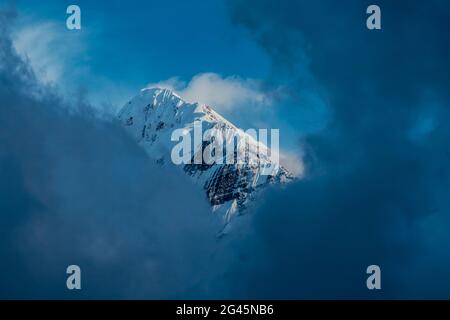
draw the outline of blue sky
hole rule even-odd
[[[124,82],[137,89],[149,83],[156,82],[176,76],[188,81],[196,74],[207,72],[219,73],[224,76],[237,75],[246,78],[265,78],[270,70],[270,60],[263,50],[250,38],[245,30],[232,25],[227,13],[226,6],[222,0],[204,1],[181,1],[177,0],[161,1],[86,1],[80,0],[75,3],[80,6],[82,13],[82,30],[73,32],[78,32],[84,46],[75,63],[88,63],[92,73],[108,77],[111,81]],[[51,21],[57,25],[58,31],[67,33],[67,41],[72,41],[70,31],[65,29],[66,9],[70,2],[56,1],[18,0],[19,12],[35,22]]]
[[[285,166],[290,166],[293,172],[300,173],[302,169],[298,144],[299,135],[315,131],[327,122],[328,110],[324,97],[318,93],[305,65],[300,67],[309,87],[296,96],[290,93],[290,77],[276,72],[270,54],[251,34],[248,29],[237,25],[231,18],[230,2],[221,0],[205,1],[181,1],[177,0],[161,1],[76,1],[81,10],[81,30],[67,30],[66,25],[66,8],[71,2],[54,1],[18,0],[17,5],[18,18],[15,27],[15,45],[20,54],[28,58],[40,78],[56,86],[68,97],[76,95],[81,92],[98,108],[103,112],[115,114],[120,107],[147,85],[168,86],[190,102],[201,102],[209,104],[240,128],[278,128],[282,134],[280,143]]]

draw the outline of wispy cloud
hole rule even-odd
[[[14,47],[21,57],[29,62],[37,76],[39,80],[46,84],[56,84],[69,82],[73,75],[82,73],[86,71],[80,62],[80,60],[86,59],[86,45],[83,39],[83,34],[74,32],[68,32],[63,25],[49,21],[28,23],[17,28],[13,35],[13,41]]]
[[[39,82],[56,88],[67,96],[81,93],[90,99],[99,111],[111,114],[115,114],[118,108],[135,92],[125,84],[97,73],[90,68],[90,32],[85,29],[81,31],[72,31],[67,29],[63,23],[50,20],[37,21],[27,18],[20,22],[13,30],[12,39],[14,48],[22,59],[28,63],[33,70]]]
[[[263,106],[267,106],[271,105],[273,101],[271,97],[271,93],[263,90],[261,81],[249,78],[243,78],[236,75],[224,77],[216,73],[201,73],[194,76],[189,82],[185,82],[176,77],[171,78],[160,82],[148,84],[148,87],[161,87],[170,89],[179,94],[186,100],[190,102],[201,102],[212,106],[219,111],[229,111],[235,108],[250,107],[256,105]]]

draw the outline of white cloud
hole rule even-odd
[[[94,72],[89,66],[89,43],[91,39],[85,28],[83,32],[68,30],[63,24],[52,21],[35,21],[27,18],[17,26],[12,37],[13,45],[18,54],[29,63],[41,84],[54,86],[67,97],[83,94],[100,112],[107,114],[116,114],[117,110],[136,92],[136,88],[131,88],[127,84],[107,78]]]
[[[303,178],[305,173],[305,169],[303,160],[301,155],[296,152],[288,152],[284,151],[280,153],[280,164],[285,168],[292,174],[298,178]]]
[[[260,81],[248,78],[246,79],[236,76],[223,77],[215,73],[202,73],[196,75],[187,83],[182,81],[176,77],[171,78],[167,80],[156,83],[149,84],[148,87],[160,87],[167,88],[172,90],[181,96],[187,101],[192,102],[201,102],[212,106],[220,112],[228,111],[247,105],[253,105],[266,106],[272,103],[270,95],[262,90]]]
[[[55,84],[69,79],[68,75],[81,71],[80,66],[76,63],[85,50],[81,36],[69,31],[68,30],[53,22],[46,21],[46,22],[29,23],[18,28],[13,35],[13,43],[14,47],[21,57],[28,61],[32,67],[39,80],[46,84]]]

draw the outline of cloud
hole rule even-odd
[[[11,36],[14,47],[20,57],[27,62],[34,71],[38,81],[47,86],[55,87],[67,97],[82,94],[91,102],[98,112],[107,115],[115,115],[117,111],[130,97],[135,90],[123,83],[116,83],[104,76],[97,74],[89,65],[91,58],[89,49],[93,33],[85,27],[82,32],[68,30],[64,24],[50,20],[38,20],[27,17],[20,16],[19,21],[15,21]]]
[[[244,27],[273,58],[273,81],[287,81],[289,97],[294,101],[317,101],[312,106],[330,108],[326,121],[315,112],[305,113],[302,104],[286,104],[282,115],[298,124],[296,134],[305,159],[305,178],[281,189],[271,188],[257,203],[257,208],[234,220],[230,234],[216,242],[207,205],[183,177],[166,172],[148,162],[144,153],[112,122],[98,122],[85,113],[67,114],[60,98],[35,81],[32,71],[13,51],[5,27],[0,22],[0,100],[0,195],[0,297],[46,297],[70,298],[75,296],[60,287],[65,281],[64,267],[77,261],[85,272],[82,298],[163,298],[167,297],[232,298],[450,298],[450,262],[447,250],[450,243],[448,191],[450,187],[449,156],[450,117],[449,70],[450,47],[441,30],[447,30],[450,6],[441,1],[411,1],[407,4],[381,1],[384,32],[370,33],[364,26],[364,5],[345,6],[331,1],[284,1],[276,4],[264,0],[257,3],[240,0],[229,3],[234,22]],[[382,291],[368,291],[365,286],[366,267],[370,264],[381,265]],[[313,121],[315,128],[305,136],[304,124]],[[305,69],[306,76],[296,74]]]
[[[292,174],[298,178],[302,178],[305,174],[305,170],[304,163],[302,159],[303,155],[300,151],[296,152],[284,152],[280,153],[280,161],[281,165],[285,168]]]
[[[83,33],[69,32],[64,25],[50,21],[23,21],[19,27],[16,27],[12,36],[14,47],[20,56],[29,62],[39,80],[46,84],[50,84],[55,85],[62,82],[65,83],[61,87],[70,83],[70,79],[86,71],[86,67],[80,62],[87,59],[86,54],[86,41]]]
[[[82,99],[69,100],[77,105],[74,109],[51,88],[38,81],[31,67],[19,57],[15,51],[6,26],[11,22],[9,15],[0,11],[0,102],[0,193],[0,298],[13,298],[173,298],[185,296],[204,277],[216,239],[215,221],[204,195],[182,172],[167,171],[151,163],[143,151],[123,130],[118,122],[101,120],[92,116],[91,106]],[[78,264],[82,270],[82,292],[73,292],[65,289],[66,269],[69,264]]]
[[[251,108],[256,105],[265,106],[270,106],[272,103],[271,94],[263,91],[261,82],[254,79],[244,79],[238,76],[232,76],[224,77],[215,73],[202,73],[196,75],[187,83],[182,81],[176,77],[156,83],[149,84],[148,87],[160,87],[167,88],[177,93],[189,102],[198,102],[207,104],[214,107],[220,112],[226,112],[236,108]]]
[[[305,165],[305,178],[281,190],[267,192],[258,210],[242,218],[241,228],[235,234],[233,253],[224,246],[224,255],[232,257],[218,295],[228,292],[224,297],[243,298],[398,298],[450,298],[450,261],[443,249],[450,244],[449,229],[450,205],[447,194],[450,187],[450,173],[448,165],[450,126],[449,64],[450,46],[440,34],[440,30],[448,29],[450,6],[442,1],[410,1],[407,5],[388,1],[380,1],[383,29],[379,32],[369,32],[364,25],[366,5],[362,3],[343,6],[333,1],[283,1],[279,2],[261,1],[257,4],[244,0],[238,0],[228,3],[233,22],[247,29],[255,40],[271,55],[274,68],[273,78],[291,79],[290,92],[295,95],[304,90],[308,80],[288,70],[307,70],[313,82],[310,88],[324,92],[331,116],[323,128],[302,137]],[[380,264],[382,275],[382,291],[370,291],[365,288],[366,266]]]

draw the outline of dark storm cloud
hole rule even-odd
[[[237,0],[228,2],[232,18],[236,24],[248,30],[273,59],[273,79],[287,79],[293,96],[305,89],[305,78],[301,71],[306,69],[329,106],[331,117],[327,126],[319,133],[302,138],[307,170],[306,178],[283,190],[269,193],[258,211],[254,213],[247,226],[253,234],[241,242],[236,256],[240,258],[229,271],[224,286],[232,289],[233,294],[245,297],[334,298],[450,298],[450,265],[448,248],[450,244],[450,208],[449,203],[450,179],[449,160],[450,140],[450,64],[450,45],[446,38],[450,25],[450,4],[444,1],[376,1],[382,11],[382,31],[370,31],[365,27],[367,1],[254,1]],[[366,266],[377,263],[382,269],[382,292],[370,292],[365,288]],[[298,113],[300,106],[291,108],[293,120]]]
[[[64,102],[52,89],[41,86],[36,80],[28,65],[17,56],[10,40],[8,26],[13,23],[13,14],[1,11],[0,18],[0,241],[0,298],[160,298],[181,296],[201,279],[206,268],[211,246],[216,240],[211,223],[209,207],[200,190],[197,194],[183,174],[170,173],[152,164],[142,150],[126,135],[116,122],[97,119],[93,116],[89,105],[79,102]],[[78,264],[82,270],[82,291],[72,293],[66,289],[66,267],[71,264]]]
[[[367,298],[450,297],[449,225],[450,156],[449,67],[449,44],[445,40],[450,13],[445,1],[380,1],[383,31],[367,31],[365,25],[367,3],[324,1],[229,1],[233,21],[248,30],[273,59],[273,82],[285,82],[293,102],[310,93],[326,103],[330,116],[327,126],[319,133],[301,138],[307,169],[306,178],[281,190],[268,191],[258,210],[233,220],[231,233],[218,242],[214,238],[208,206],[183,177],[163,171],[149,163],[143,151],[134,144],[113,121],[100,121],[91,114],[89,105],[64,101],[50,89],[39,85],[28,65],[15,54],[8,36],[9,18],[1,14],[0,34],[0,297],[114,298],[215,297],[244,298]],[[70,264],[80,264],[83,274],[82,292],[68,292],[65,288],[65,267]],[[370,264],[380,264],[382,272],[382,292],[369,292],[365,286],[365,269]],[[295,123],[304,112],[305,103],[298,103],[283,112]]]

